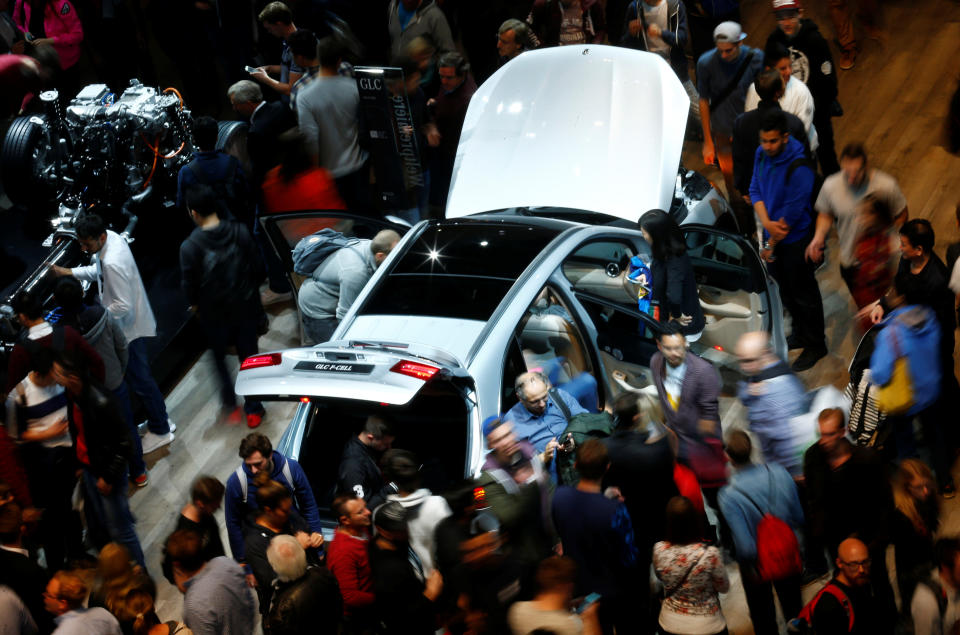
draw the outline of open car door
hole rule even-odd
[[[392,229],[403,235],[410,227],[399,222],[394,223],[387,220],[362,216],[342,210],[301,210],[303,211],[283,212],[262,215],[259,220],[268,241],[278,257],[289,280],[295,299],[306,276],[293,272],[292,250],[301,239],[325,228],[333,229],[349,237],[371,239],[381,230]],[[301,343],[303,341],[301,328]]]
[[[700,302],[706,319],[706,325],[699,340],[691,344],[692,350],[712,361],[732,365],[737,362],[733,352],[740,336],[751,331],[768,331],[775,353],[783,359],[787,359],[787,348],[783,327],[783,312],[777,284],[768,273],[756,250],[745,238],[703,225],[692,224],[682,226],[697,282]]]

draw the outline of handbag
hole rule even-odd
[[[906,413],[915,403],[913,386],[910,374],[907,356],[901,353],[895,324],[890,324],[891,334],[894,351],[896,358],[892,375],[888,383],[878,388],[876,400],[878,410],[887,415],[897,415]]]
[[[701,487],[716,487],[721,486],[727,482],[726,457],[721,439],[706,437],[699,442],[691,443],[687,450],[687,461],[691,469],[697,477]]]

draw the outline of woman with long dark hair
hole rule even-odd
[[[704,540],[700,515],[687,497],[677,496],[669,500],[666,511],[665,540],[654,544],[653,561],[655,572],[664,587],[664,595],[659,618],[660,634],[667,635],[711,633],[722,635],[727,633],[726,623],[720,607],[719,594],[729,590],[729,582],[719,550]]]
[[[644,239],[651,245],[652,259],[650,266],[652,277],[652,302],[659,305],[659,320],[663,322],[674,321],[679,325],[682,333],[690,339],[696,339],[704,328],[705,320],[700,303],[693,267],[687,252],[684,236],[675,220],[664,211],[655,209],[647,212],[640,219],[639,223]]]
[[[894,548],[897,580],[902,598],[910,598],[918,581],[928,575],[935,565],[934,536],[939,527],[940,506],[933,474],[928,466],[918,459],[909,458],[902,461],[893,479],[893,491],[895,510],[891,518],[891,531]]]

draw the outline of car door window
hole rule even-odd
[[[554,386],[561,388],[572,395],[588,410],[597,411],[599,403],[598,384],[593,372],[593,365],[582,332],[568,308],[556,291],[548,286],[542,290],[521,319],[515,332],[515,340],[506,356],[503,379],[503,395],[513,391],[513,385],[518,375],[516,349],[519,348],[524,371],[538,371],[544,373]],[[505,397],[504,406],[508,403]]]
[[[617,366],[632,366],[645,369],[649,368],[650,358],[657,349],[654,329],[655,321],[635,307],[620,307],[606,299],[584,293],[577,294],[577,300],[587,312],[597,332],[597,347],[605,358],[609,356],[611,364]]]
[[[755,251],[745,239],[710,228],[685,225],[684,230],[688,251],[697,281],[700,304],[705,316],[706,324],[699,340],[690,345],[695,352],[710,357],[713,362],[732,363],[732,353],[740,336],[751,331],[768,330],[771,326],[768,319],[770,302],[764,269]]]
[[[584,244],[569,256],[561,266],[562,274],[569,280],[575,291],[583,292],[609,300],[619,305],[633,307],[637,307],[637,295],[639,287],[628,278],[631,258],[637,254],[637,248],[628,241],[608,240],[599,240]]]

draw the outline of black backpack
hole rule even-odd
[[[237,220],[247,224],[251,217],[250,203],[236,191],[235,184],[237,172],[239,168],[239,161],[231,155],[224,155],[229,157],[229,167],[225,179],[221,181],[214,181],[209,174],[199,167],[199,163],[195,160],[190,162],[186,166],[199,184],[206,185],[212,188],[217,195],[218,204],[221,218]]]
[[[565,430],[557,440],[562,445],[569,437],[573,439],[574,448],[590,439],[605,439],[611,435],[616,424],[607,412],[593,413],[581,413],[572,417],[569,409],[555,388],[551,388],[549,392],[551,401],[561,410],[567,422]],[[558,480],[563,484],[573,487],[579,482],[580,478],[575,466],[575,451],[565,451],[558,449],[556,455]]]

